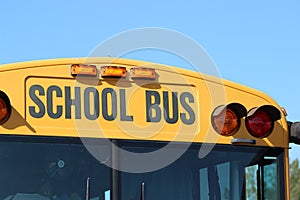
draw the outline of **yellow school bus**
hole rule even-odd
[[[7,64],[0,66],[0,181],[0,199],[15,200],[19,199],[128,200],[166,200],[273,199],[289,199],[288,152],[290,139],[289,126],[282,109],[266,94],[239,84],[189,70],[142,61],[117,58],[67,58]]]

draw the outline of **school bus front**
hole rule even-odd
[[[286,119],[279,106],[269,97],[263,93],[241,85],[199,73],[158,64],[132,60],[108,58],[57,59],[9,64],[0,67],[0,134],[0,174],[0,199],[111,199],[115,200],[144,199],[182,199],[186,200],[219,199],[288,199],[288,129]]]

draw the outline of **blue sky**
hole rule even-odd
[[[260,90],[270,95],[282,106],[286,108],[289,114],[288,119],[292,121],[300,120],[300,109],[299,105],[300,94],[298,90],[300,70],[300,2],[296,0],[279,1],[269,0],[261,1],[257,0],[249,1],[230,0],[222,1],[160,1],[156,0],[148,1],[110,1],[89,0],[83,1],[58,0],[44,1],[31,0],[23,1],[1,1],[0,24],[0,64],[29,60],[68,57],[85,57],[100,43],[108,38],[121,32],[133,29],[147,27],[160,27],[175,30],[193,39],[207,51],[219,70],[222,77]],[[293,147],[291,153],[294,158],[300,152],[300,148]],[[160,62],[167,63],[164,59]]]

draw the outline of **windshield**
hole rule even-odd
[[[282,150],[273,148],[259,147],[246,147],[227,145],[215,145],[208,155],[203,158],[199,159],[199,153],[200,145],[192,145],[181,157],[167,167],[152,172],[142,173],[127,173],[123,172],[121,175],[121,192],[122,200],[140,200],[142,195],[145,200],[151,199],[162,200],[224,200],[233,200],[248,199],[252,200],[261,199],[284,199],[284,187],[281,185],[284,179],[283,162],[283,155]],[[156,151],[157,147],[152,146],[145,147],[146,144],[131,142],[132,143],[123,144],[122,148],[128,151],[139,153]],[[174,145],[174,151],[182,148],[181,145]],[[121,156],[121,163],[127,159]]]
[[[260,199],[283,199],[285,194],[284,187],[284,175],[283,150],[279,148],[253,147],[246,147],[227,145],[216,145],[208,155],[200,159],[199,154],[200,144],[194,144],[184,151],[181,157],[166,167],[154,171],[139,173],[119,172],[110,168],[112,160],[116,160],[120,165],[130,162],[121,152],[115,154],[116,159],[111,159],[112,153],[111,146],[98,141],[94,144],[91,139],[90,146],[96,145],[103,159],[98,160],[89,153],[79,139],[34,139],[29,140],[11,138],[0,141],[0,199],[11,200],[88,200],[168,200],[187,200]],[[123,150],[137,153],[154,152],[164,147],[165,143],[149,142],[118,141],[118,146]],[[185,147],[177,143],[171,149],[177,151]]]
[[[0,169],[1,173],[0,178],[0,199],[11,200],[45,200],[49,199],[62,200],[67,200],[71,199],[76,200],[86,199],[87,194],[90,200],[95,197],[103,199],[110,189],[110,168],[93,157],[89,153],[83,145],[77,142],[71,140],[55,141],[49,139],[42,141],[19,142],[11,141],[4,141],[0,142]],[[103,146],[103,153],[108,154],[109,149],[108,146]]]

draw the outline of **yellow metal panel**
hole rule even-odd
[[[187,103],[188,99],[179,100],[185,94],[190,94],[197,98],[197,90],[194,86],[176,84],[178,85],[159,84],[159,90],[155,89],[155,85],[151,85],[141,87],[134,82],[110,80],[98,82],[97,85],[92,85],[75,81],[74,79],[51,78],[39,77],[32,77],[27,79],[26,84],[26,121],[34,127],[38,132],[54,136],[60,134],[71,136],[75,136],[76,130],[83,137],[105,137],[113,138],[117,137],[135,139],[140,139],[157,137],[157,135],[169,135],[173,137],[179,133],[185,136],[194,135],[199,132],[198,119],[199,109],[195,98],[194,103]],[[154,106],[151,110],[154,122],[147,122],[146,106],[155,103],[155,99],[160,102],[160,106]],[[188,119],[182,115],[189,115],[185,104],[191,107],[195,116],[192,123],[188,124]],[[178,109],[172,109],[171,99],[176,98]],[[165,114],[162,106],[167,99],[169,111]],[[38,105],[29,94],[36,95],[41,102]],[[170,120],[172,117],[174,122],[169,122],[164,118],[167,113]],[[67,104],[72,100],[78,102],[79,105]],[[153,102],[147,101],[147,93]],[[60,131],[52,131],[59,127]],[[82,79],[83,82],[89,79]],[[58,90],[61,95],[58,95]]]

